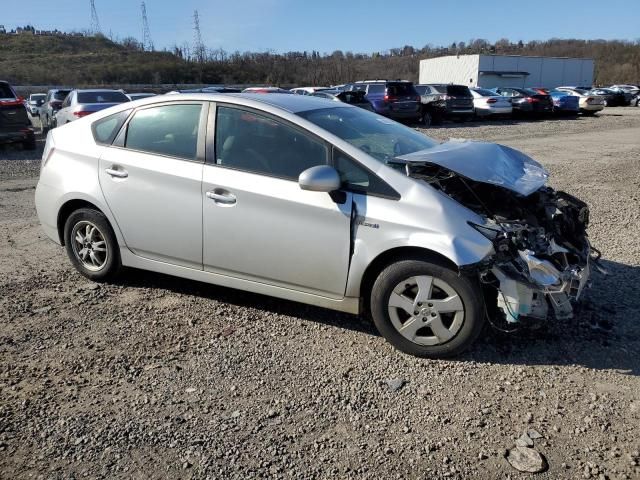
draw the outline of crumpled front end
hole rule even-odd
[[[407,175],[425,182],[480,215],[485,222],[481,224],[469,224],[493,243],[494,255],[474,267],[488,292],[493,292],[497,297],[497,305],[507,323],[515,323],[527,318],[544,319],[550,316],[560,319],[570,318],[573,313],[573,303],[579,299],[588,283],[592,268],[598,268],[599,252],[590,245],[586,231],[589,221],[589,208],[585,203],[570,194],[545,186],[548,174],[544,167],[523,153],[507,147],[479,142],[446,142],[433,148],[395,159],[390,164],[406,170]]]

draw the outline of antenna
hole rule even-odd
[[[198,62],[203,63],[205,59],[205,48],[203,43],[202,38],[200,27],[199,16],[198,10],[194,10],[194,49],[195,57]]]
[[[95,5],[95,0],[90,0],[91,14],[91,25],[90,30],[93,35],[95,35],[101,33],[101,30],[99,21]]]
[[[146,8],[144,0],[141,4],[142,17],[143,31],[143,37],[142,44],[144,50],[154,51],[154,46],[153,41],[151,37]]]

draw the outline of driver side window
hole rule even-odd
[[[217,110],[215,141],[215,152],[216,164],[220,166],[283,178],[297,181],[299,175],[305,170],[314,166],[327,164],[328,149],[324,143],[298,129],[272,118],[241,109],[219,106]]]

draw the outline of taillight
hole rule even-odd
[[[420,95],[419,95],[418,96],[417,95],[415,99],[417,102],[421,102],[422,99]]]
[[[488,98],[490,99],[487,99],[486,103],[491,104],[497,103],[497,99],[493,98]]]
[[[22,104],[22,101],[17,99],[15,100],[0,100],[0,105],[3,106],[17,106]]]
[[[385,94],[383,98],[385,102],[390,102],[397,101],[398,99],[398,97],[386,94]]]
[[[91,114],[94,112],[81,110],[79,111],[75,111],[74,110],[73,115],[79,118],[81,118]]]

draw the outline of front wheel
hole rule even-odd
[[[484,304],[480,286],[471,279],[460,275],[446,266],[421,260],[405,260],[392,264],[382,271],[372,287],[370,308],[374,322],[380,334],[395,347],[403,352],[420,357],[440,358],[458,355],[473,343],[481,332],[484,322]]]
[[[64,233],[66,251],[73,265],[81,274],[90,279],[99,282],[115,278],[121,269],[121,263],[117,241],[114,233],[106,217],[100,211],[84,208],[72,213],[65,222]]]

